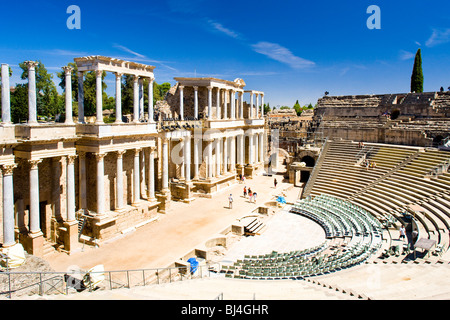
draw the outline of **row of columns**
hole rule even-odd
[[[148,169],[147,201],[153,201],[155,198],[155,180],[154,175],[155,171],[154,164],[154,153],[157,147],[150,147],[147,161],[141,166],[140,156],[145,160],[146,154],[145,150],[140,148],[134,149],[133,172],[133,186],[132,201],[134,205],[139,202],[141,198],[141,187],[140,180],[143,169]],[[97,171],[96,184],[97,214],[102,215],[106,214],[104,182],[105,171],[104,170],[104,158],[107,153],[95,153]],[[124,192],[123,171],[123,155],[127,150],[115,151],[116,155],[116,210],[121,210],[124,206],[123,196]],[[79,204],[80,208],[87,208],[86,197],[86,164],[85,160],[86,154],[82,151],[80,154],[79,171],[80,182],[79,184],[80,202]],[[143,176],[145,177],[145,171]]]
[[[144,111],[144,103],[143,80],[144,78],[134,74],[133,83],[133,122],[136,123],[143,119]],[[103,70],[95,70],[96,78],[96,124],[103,124],[103,99],[102,80]],[[123,73],[115,72],[116,81],[115,82],[116,117],[115,123],[122,123],[121,80]],[[79,123],[84,123],[84,72],[78,72],[78,109]],[[153,97],[153,84],[154,78],[149,78],[148,93],[148,108],[149,122],[154,122],[153,116],[154,112]],[[66,79],[71,77],[70,74],[72,68],[68,67],[62,67],[66,73]],[[68,96],[67,91],[67,79],[66,82],[66,115],[67,113]]]
[[[228,104],[230,104],[230,115],[229,119],[233,120],[238,119],[244,119],[243,91],[239,91],[232,89],[226,89],[217,87],[216,96],[216,119],[228,119]],[[253,119],[263,117],[264,113],[263,104],[264,106],[264,94],[250,92],[250,119]],[[180,107],[179,111],[181,120],[184,120],[184,90],[185,86],[179,84],[178,88],[179,90],[180,101],[179,105]],[[208,120],[212,120],[212,98],[214,87],[210,86],[207,86],[208,92]],[[194,92],[194,117],[198,120],[198,112],[199,108],[198,103],[198,86],[193,86]],[[253,108],[253,94],[256,98],[256,106]],[[221,103],[221,91],[223,91],[222,95],[224,98],[224,104]],[[236,93],[238,93],[237,106],[236,103]],[[261,105],[259,103],[259,97],[261,97]],[[256,107],[256,113],[252,110]],[[222,106],[223,108],[223,118],[222,115]],[[262,107],[259,113],[260,106]]]

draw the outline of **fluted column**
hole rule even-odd
[[[244,117],[244,103],[243,105],[244,101],[244,92],[240,92],[239,94],[240,98],[239,103],[240,101],[239,117],[241,119],[245,118]]]
[[[194,118],[197,119],[198,119],[198,86],[194,86],[193,89],[194,87]]]
[[[233,172],[235,171],[236,159],[236,138],[237,137],[234,136],[230,137],[230,171]]]
[[[254,138],[253,134],[249,134],[249,164],[252,165],[254,164]]]
[[[28,106],[29,116],[28,123],[37,123],[37,112],[36,79],[36,74],[35,69],[38,64],[38,62],[32,61],[25,61],[26,66],[27,64],[28,70]]]
[[[213,177],[213,159],[212,152],[214,139],[205,139],[205,140],[207,143],[207,148],[206,146],[207,152],[207,168],[208,174],[207,176],[209,179]]]
[[[223,172],[225,175],[228,171],[228,138],[226,137],[224,137],[223,154]]]
[[[1,90],[2,104],[2,123],[5,124],[10,124],[11,122],[10,101],[10,86],[9,65],[7,64],[2,64],[1,66],[2,92]]]
[[[257,92],[255,95],[256,100],[255,107],[255,118],[259,118],[259,95]]]
[[[258,163],[259,161],[259,154],[258,149],[259,145],[258,143],[259,139],[259,135],[257,133],[255,134],[254,135],[254,142],[255,146],[254,144],[255,150],[255,163]]]
[[[133,122],[138,123],[139,121],[139,76],[134,76],[133,81]]]
[[[13,169],[18,165],[12,164],[8,165],[2,165],[2,172],[3,176],[2,185],[3,188],[2,193],[2,200],[3,222],[3,247],[5,248],[11,246],[15,244],[15,239],[14,206],[13,176]]]
[[[179,85],[180,93],[180,110],[179,108],[180,116],[180,120],[184,120],[184,86]]]
[[[253,92],[250,92],[250,119],[253,119],[254,118],[253,105]]]
[[[97,70],[95,71],[96,77],[96,123],[98,124],[102,124],[103,122],[103,99],[102,92],[103,94],[102,85],[102,77],[103,71],[101,70]]]
[[[78,152],[79,160],[79,208],[82,209],[86,209],[87,207],[86,186],[86,153],[84,152]]]
[[[261,118],[265,117],[264,116],[264,94],[261,94]]]
[[[236,119],[236,113],[235,102],[236,92],[233,90],[231,90],[231,118],[232,120]]]
[[[199,162],[200,164],[199,157],[199,142],[202,141],[198,138],[194,138],[194,180],[197,180],[199,177]]]
[[[224,115],[223,119],[228,119],[228,102],[229,96],[228,91],[229,91],[228,89],[224,89]]]
[[[216,138],[215,140],[216,158],[216,177],[218,177],[220,176],[221,162],[221,140],[220,138]]]
[[[103,215],[106,213],[105,208],[105,200],[104,179],[104,158],[106,154],[102,153],[95,153],[96,160],[97,166],[97,200],[97,215]]]
[[[156,149],[156,147],[150,147],[149,153],[148,166],[148,173],[149,177],[148,184],[147,195],[148,201],[152,201],[155,200],[155,176],[154,157],[154,153]]]
[[[133,202],[134,204],[140,201],[140,153],[141,149],[135,149],[134,151],[135,153],[134,158],[133,179]]]
[[[184,152],[185,172],[185,176],[186,182],[192,181],[191,180],[191,140],[190,136],[189,136],[185,138]]]
[[[115,96],[116,114],[116,118],[115,123],[122,123],[122,107],[121,88],[121,81],[122,73],[116,72],[115,75],[116,79],[115,86]]]
[[[260,162],[264,162],[264,149],[263,151],[264,143],[264,133],[260,133],[259,136],[259,149],[258,147],[259,153],[259,160]]]
[[[183,136],[181,139],[180,137],[179,146],[181,151],[182,149],[182,155],[180,161],[181,159],[180,168],[180,178],[183,179],[185,178],[185,166],[184,168],[185,160],[185,145],[184,143],[185,139]],[[178,157],[178,154],[177,155]]]
[[[221,89],[219,88],[217,88],[216,106],[216,119],[221,119],[221,110],[220,93]]]
[[[242,134],[241,134],[237,137],[239,138],[238,140],[239,158],[239,164],[240,166],[244,166],[245,162],[244,143],[245,136]]]
[[[84,118],[84,73],[82,72],[78,72],[78,122],[81,123],[85,123]]]
[[[167,191],[169,187],[169,172],[168,174],[169,168],[169,157],[168,144],[168,140],[167,138],[163,138],[162,143],[162,156],[163,160],[162,177],[162,187],[163,191]]]
[[[212,87],[210,86],[207,87],[208,91],[208,119],[211,120],[212,120]]]
[[[124,197],[123,170],[123,154],[126,152],[123,150],[119,150],[118,152],[117,150],[116,169],[116,210],[124,207]]]
[[[148,114],[149,122],[155,122],[154,119],[154,114],[153,95],[153,86],[154,78],[149,78],[149,82],[148,91],[149,89],[148,97],[148,101],[149,105],[148,110]]]
[[[34,234],[40,232],[40,221],[39,198],[39,181],[38,164],[43,160],[29,160],[30,168],[29,176],[30,180],[30,208],[29,212],[30,232]]]
[[[66,66],[62,67],[65,75],[65,114],[66,112],[65,123],[68,124],[73,124],[72,100],[72,88],[71,73],[73,69],[72,67],[68,66]]]
[[[75,213],[76,209],[75,200],[75,174],[74,163],[77,157],[74,155],[69,155],[67,158],[67,166],[66,171],[67,179],[66,183],[67,187],[67,222],[71,222],[76,220]]]

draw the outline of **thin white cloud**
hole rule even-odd
[[[146,58],[145,56],[134,51],[133,51],[130,49],[124,46],[117,44],[112,45],[116,48],[121,49],[121,50],[136,56],[137,57],[142,58]]]
[[[430,37],[425,43],[427,47],[431,47],[445,43],[450,42],[450,28],[446,29],[433,29],[432,35]]]
[[[230,29],[223,26],[222,24],[212,20],[208,20],[208,24],[214,29],[230,37],[237,39],[241,36],[236,32]]]
[[[266,42],[259,42],[252,45],[253,50],[268,57],[272,59],[280,62],[286,64],[295,69],[301,69],[314,66],[315,64],[314,62],[294,55],[290,50],[276,43]]]
[[[406,60],[413,59],[415,56],[415,54],[411,52],[403,50],[400,50],[399,56],[400,60]]]

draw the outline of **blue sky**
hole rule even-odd
[[[76,57],[88,55],[104,55],[154,65],[156,82],[174,82],[173,77],[214,77],[230,80],[242,77],[247,84],[246,88],[265,91],[265,101],[272,105],[293,105],[298,98],[300,104],[316,103],[326,90],[332,95],[397,93],[409,92],[414,53],[421,47],[422,53],[425,91],[436,91],[450,86],[450,1],[383,0],[333,1],[302,1],[298,0],[268,1],[158,0],[119,1],[111,0],[54,0],[50,1],[10,1],[1,4],[2,18],[0,22],[0,62],[10,64],[14,70],[11,85],[20,82],[19,63],[26,60],[41,60],[50,72],[56,72]],[[65,24],[70,15],[66,12],[69,5],[78,5],[81,11],[81,30],[69,30]],[[367,29],[366,22],[371,15],[366,12],[369,5],[377,5],[381,11],[381,29]],[[110,74],[106,80],[109,94],[113,95],[114,79]]]

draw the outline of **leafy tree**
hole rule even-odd
[[[28,84],[17,84],[14,90],[11,95],[11,119],[13,123],[20,123],[26,121],[28,118]]]
[[[282,106],[281,105],[280,110],[287,109],[292,109],[290,107],[286,106]]]
[[[293,107],[293,108],[296,112],[298,117],[299,116],[300,116],[302,112],[302,108],[299,103],[298,100],[297,100]]]
[[[416,53],[411,80],[411,92],[416,92],[418,93],[423,92],[423,84],[424,80],[423,75],[422,66],[421,49],[419,48]]]
[[[265,104],[264,103],[264,108],[263,111],[264,109],[264,114],[266,114],[270,112],[271,111],[269,103]]]

